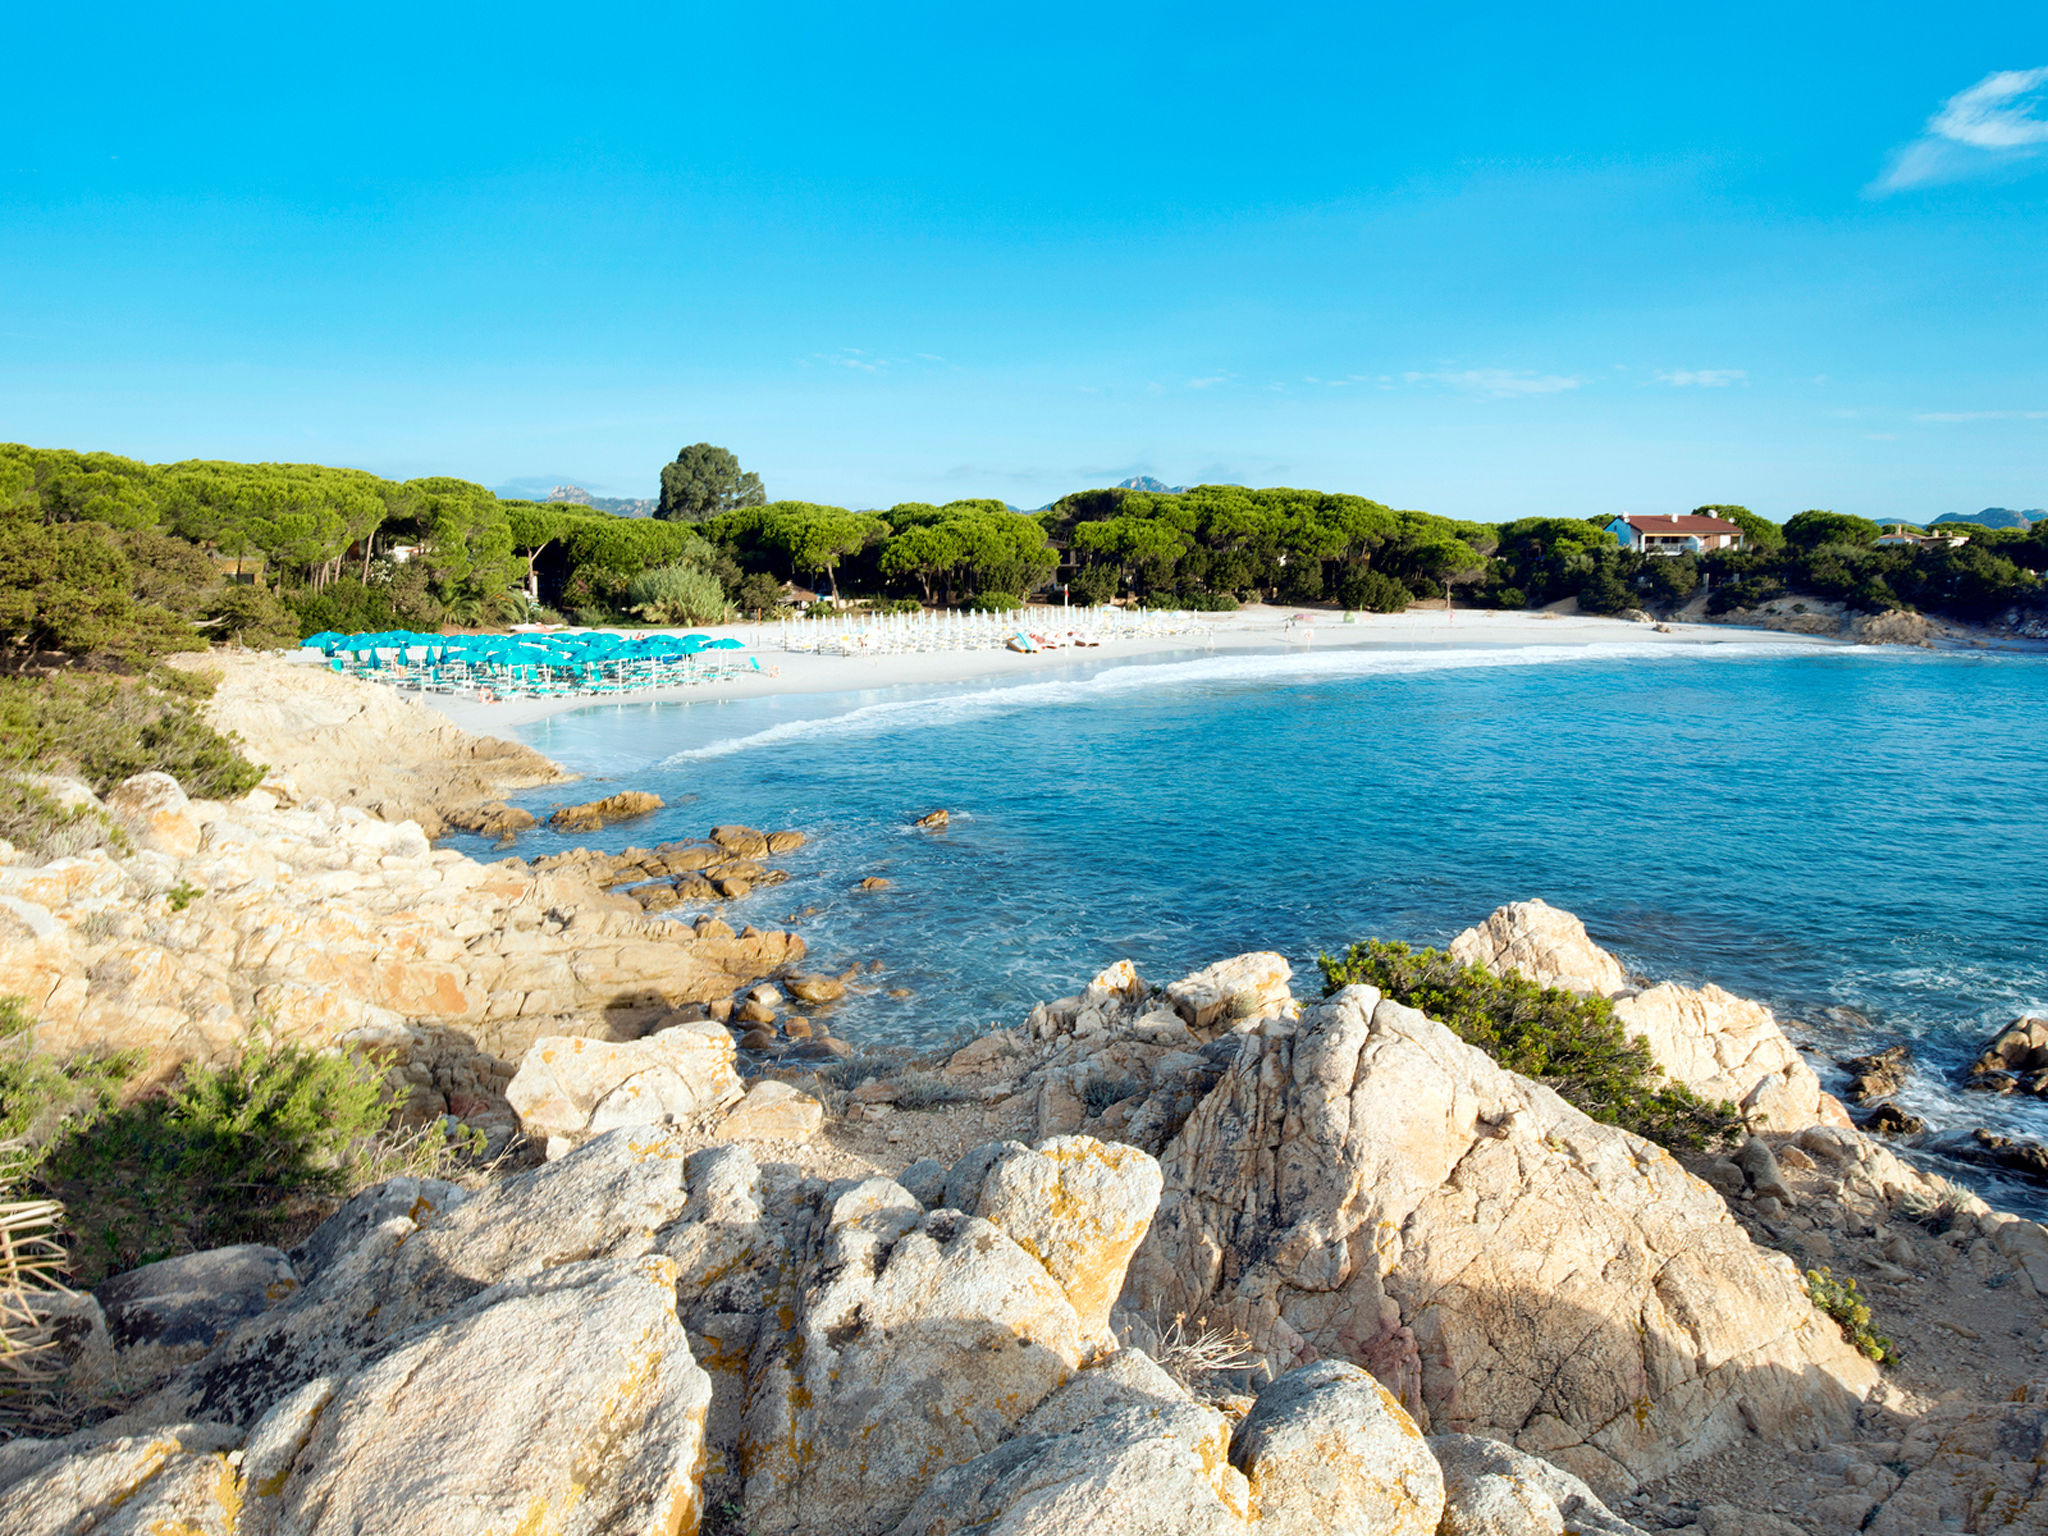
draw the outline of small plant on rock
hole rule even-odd
[[[1185,1314],[1180,1312],[1159,1336],[1157,1364],[1192,1394],[1202,1398],[1218,1377],[1231,1377],[1248,1371],[1255,1364],[1250,1337],[1238,1328],[1209,1326],[1206,1319],[1197,1319],[1191,1331]]]
[[[1805,1271],[1809,1296],[1814,1306],[1836,1321],[1847,1341],[1868,1358],[1881,1365],[1896,1363],[1899,1357],[1891,1341],[1874,1330],[1872,1313],[1853,1278],[1833,1276],[1828,1267]]]
[[[129,837],[104,812],[85,805],[66,807],[41,787],[8,773],[0,776],[0,838],[12,843],[34,862],[45,863],[111,845],[118,854],[130,851]]]
[[[974,1093],[927,1069],[913,1067],[905,1070],[897,1077],[896,1106],[906,1110],[931,1110],[969,1101],[975,1098]]]
[[[481,1130],[440,1117],[409,1130],[385,1129],[362,1139],[351,1149],[347,1182],[350,1190],[360,1190],[395,1177],[433,1178],[453,1181],[478,1169],[489,1141]]]
[[[1092,1078],[1083,1087],[1081,1097],[1091,1115],[1099,1115],[1116,1104],[1143,1092],[1143,1084],[1133,1078]]]
[[[1951,1230],[1960,1215],[1969,1210],[1972,1200],[1970,1192],[1960,1185],[1938,1174],[1924,1175],[1925,1184],[1918,1188],[1907,1188],[1898,1202],[1899,1211],[1909,1219],[1938,1234]]]

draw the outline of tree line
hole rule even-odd
[[[1968,544],[1880,545],[1876,523],[1826,511],[1806,511],[1780,526],[1737,506],[1700,507],[1743,527],[1746,547],[1701,555],[1653,556],[1622,547],[1600,520],[1535,517],[1492,523],[1397,509],[1355,494],[1205,485],[1178,492],[1086,489],[1030,514],[986,498],[865,510],[773,499],[728,451],[697,443],[665,468],[656,518],[623,518],[586,505],[501,499],[482,486],[442,476],[403,481],[327,466],[192,461],[156,466],[112,455],[0,445],[0,653],[102,650],[116,637],[144,650],[221,637],[282,644],[306,634],[561,618],[583,623],[705,624],[775,608],[791,585],[882,603],[1010,608],[1034,593],[1063,589],[1076,601],[1224,610],[1251,599],[1387,612],[1448,595],[1459,605],[1521,609],[1573,598],[1588,612],[1671,611],[1702,594],[1717,612],[1802,593],[1873,611],[1907,606],[1975,621],[2042,598],[2048,523],[2024,530],[1971,529]]]

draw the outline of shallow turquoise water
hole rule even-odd
[[[1505,900],[1539,895],[1582,916],[1596,937],[1652,976],[1714,982],[1775,1004],[1815,1052],[1914,1038],[1926,1065],[1905,1102],[1939,1117],[2048,1133],[2048,1109],[1952,1093],[1943,1076],[2018,1012],[2048,1008],[2043,872],[2048,869],[2048,657],[1882,651],[1615,648],[1605,652],[1328,652],[1210,657],[1098,669],[1031,684],[937,695],[903,692],[691,705],[608,704],[532,725],[522,737],[572,768],[663,794],[671,809],[598,839],[609,847],[703,833],[714,821],[806,829],[813,843],[789,862],[796,879],[735,905],[731,917],[768,926],[815,905],[800,927],[820,962],[882,959],[881,985],[915,994],[856,998],[834,1022],[853,1039],[921,1043],[1020,1019],[1033,1001],[1074,991],[1098,967],[1127,954],[1155,981],[1249,948],[1280,949],[1312,980],[1315,953],[1370,935],[1440,943]],[[954,823],[939,837],[907,830],[911,817],[943,805]],[[849,893],[869,873],[894,882],[885,893]],[[544,832],[521,840],[529,858],[561,842]]]

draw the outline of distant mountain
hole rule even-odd
[[[1119,482],[1118,488],[1158,494],[1179,494],[1184,493],[1185,487],[1169,486],[1152,477],[1140,475]]]
[[[2002,508],[1988,508],[1974,514],[1946,514],[1936,520],[1937,524],[1950,523],[1971,524],[1988,528],[2025,530],[2037,522],[2048,520],[2048,509],[2037,508],[2024,511]]]
[[[628,499],[595,497],[581,487],[570,485],[561,485],[553,488],[545,499],[549,502],[572,503],[627,517],[652,517],[658,503],[656,499]]]

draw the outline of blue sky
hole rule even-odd
[[[1073,6],[461,7],[45,7],[10,22],[10,106],[0,158],[0,438],[167,458],[286,459],[650,495],[660,463],[700,438],[732,446],[774,494],[858,505],[995,494],[1022,506],[1133,474],[1348,490],[1465,517],[1674,509],[1732,500],[1781,518],[1810,505],[1885,516],[2048,505],[2048,7],[1774,6]]]

